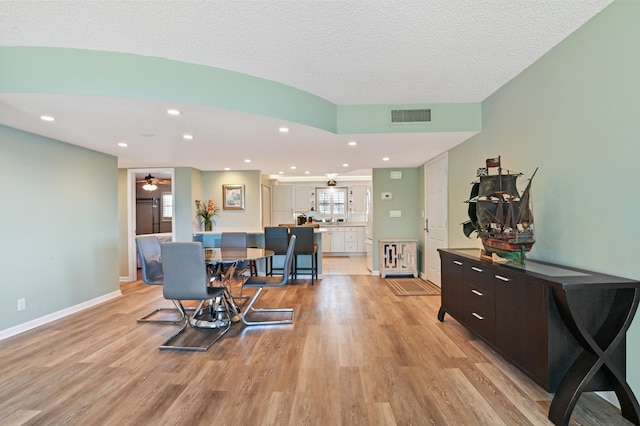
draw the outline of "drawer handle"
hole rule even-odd
[[[483,269],[476,267],[471,267],[471,269],[477,272],[483,272]]]
[[[453,264],[460,266],[462,265],[462,262],[456,260],[452,262],[455,263]]]
[[[477,290],[473,289],[472,288],[471,292],[476,295],[479,296],[484,296],[484,293],[481,292]]]
[[[499,275],[495,275],[495,279],[496,278],[503,281],[507,282],[510,281],[510,278],[504,277]]]
[[[474,312],[473,311],[472,315],[479,320],[484,320],[485,318],[478,314]]]

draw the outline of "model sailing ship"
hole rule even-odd
[[[477,175],[479,180],[472,184],[468,211],[470,220],[463,223],[463,230],[467,237],[475,236],[481,238],[485,251],[489,254],[495,254],[500,257],[519,262],[524,263],[526,252],[530,251],[535,241],[534,237],[533,216],[531,208],[530,193],[531,183],[537,170],[533,174],[521,196],[516,185],[521,173],[504,172],[501,166],[501,158],[486,159],[486,167],[478,169]],[[497,169],[496,173],[491,169]]]

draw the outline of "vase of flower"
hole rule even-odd
[[[196,211],[196,217],[202,218],[204,226],[204,231],[212,231],[213,226],[215,223],[212,216],[217,216],[218,212],[218,208],[216,202],[212,200],[208,200],[206,204],[202,203],[200,200],[196,200],[195,202],[197,210]]]

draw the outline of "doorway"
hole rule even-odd
[[[128,254],[127,258],[128,268],[128,281],[135,281],[137,277],[137,257],[135,241],[136,234],[147,233],[142,229],[138,230],[143,232],[137,232],[137,226],[141,225],[138,215],[138,208],[143,209],[139,217],[143,217],[145,208],[150,208],[153,212],[153,200],[148,202],[142,201],[139,205],[137,193],[138,180],[147,175],[152,175],[158,179],[170,181],[166,186],[173,195],[174,191],[174,169],[127,169],[127,195],[128,211],[127,228]],[[166,225],[166,229],[170,229],[171,239],[174,240],[175,218],[175,207],[171,204],[171,219]],[[150,229],[153,233],[162,233],[164,229],[162,227],[162,219],[158,219],[159,221],[156,226],[152,225]],[[156,209],[162,209],[162,204],[159,198],[156,202]],[[161,217],[159,216],[154,216],[150,213],[152,217]]]
[[[425,266],[426,279],[439,286],[441,285],[441,272],[439,255],[437,249],[448,246],[448,228],[447,224],[448,208],[448,193],[447,180],[448,154],[445,153],[426,164],[424,176],[425,180],[425,225],[424,229],[425,235],[425,246],[423,263]]]

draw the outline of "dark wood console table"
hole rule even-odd
[[[567,425],[574,408],[582,392],[601,391],[614,391],[620,403],[622,416],[640,426],[640,407],[626,380],[626,333],[636,312],[640,298],[640,281],[632,280],[548,263],[529,260],[523,265],[495,263],[482,257],[480,249],[440,249],[442,277],[441,306],[437,317],[442,322],[447,313],[473,331],[502,355],[549,392],[555,392],[548,417],[555,425]]]

